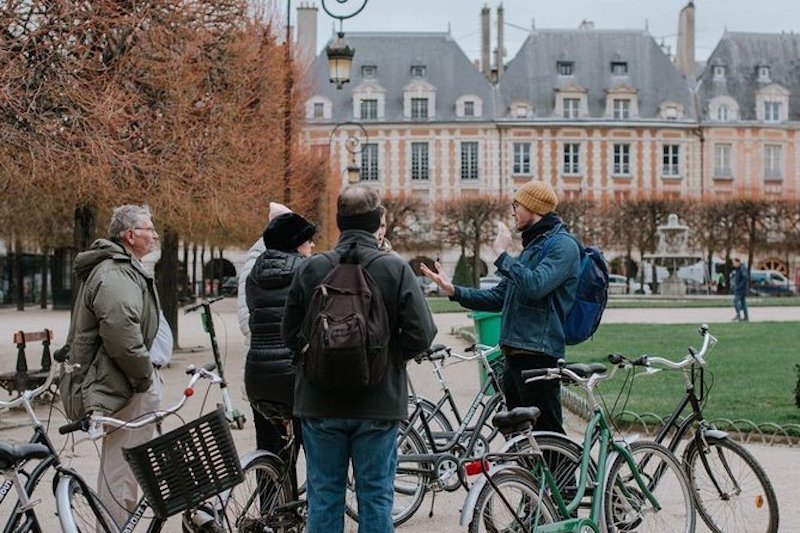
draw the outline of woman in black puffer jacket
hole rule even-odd
[[[311,255],[314,245],[312,239],[317,228],[297,213],[286,213],[270,221],[262,236],[266,249],[256,261],[246,281],[246,300],[249,311],[250,345],[245,365],[245,390],[253,408],[257,444],[258,448],[278,454],[285,445],[284,437],[286,433],[280,419],[291,417],[293,403],[294,373],[292,365],[293,352],[285,346],[280,333],[284,307],[290,284],[303,259]],[[300,424],[294,421],[296,444],[300,443]]]

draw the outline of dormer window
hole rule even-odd
[[[475,116],[475,102],[473,101],[465,101],[464,104],[464,116],[472,117]]]
[[[574,63],[570,61],[558,61],[557,64],[557,71],[560,76],[571,76],[573,73],[573,69]]]
[[[781,116],[781,102],[773,101],[764,101],[764,121],[769,122],[780,122],[782,117]]]
[[[313,118],[315,119],[319,119],[324,118],[324,104],[321,102],[314,102],[313,105]]]
[[[758,66],[757,69],[758,82],[770,82],[770,68],[767,66]]]
[[[374,65],[363,65],[361,68],[361,75],[363,79],[375,79],[377,72],[377,67]]]
[[[421,78],[425,77],[426,73],[426,66],[422,65],[415,65],[411,67],[411,74],[413,78]]]
[[[715,65],[713,68],[713,79],[718,81],[725,80],[726,74],[726,70],[724,66],[722,65]]]
[[[729,110],[728,106],[723,104],[718,107],[717,112],[717,120],[721,122],[727,122],[729,119]]]
[[[628,71],[628,66],[627,62],[616,61],[611,63],[611,71],[613,75],[619,76],[623,76],[627,75]]]
[[[613,99],[613,118],[617,120],[626,120],[630,118],[630,103],[631,103],[629,99]]]

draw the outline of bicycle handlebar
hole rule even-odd
[[[706,364],[705,357],[711,348],[713,348],[717,342],[717,338],[710,334],[708,324],[703,324],[698,328],[698,332],[703,338],[703,343],[699,352],[690,346],[687,351],[687,355],[681,360],[676,362],[662,357],[647,355],[642,355],[632,360],[618,353],[608,354],[609,362],[618,367],[632,367],[637,366],[648,367],[657,366],[668,369],[680,370],[691,366],[696,363],[703,367]]]
[[[178,403],[169,408],[157,411],[146,417],[132,421],[127,421],[101,415],[90,414],[77,421],[59,427],[59,433],[64,434],[70,433],[80,430],[88,432],[90,440],[97,440],[109,433],[102,428],[107,425],[116,428],[137,429],[161,420],[168,415],[173,414],[182,408],[187,398],[194,394],[194,385],[201,379],[207,379],[213,384],[222,382],[221,377],[212,371],[216,364],[210,363],[198,369],[192,365],[187,366],[186,373],[191,377]]]
[[[201,301],[195,304],[189,306],[184,309],[184,314],[187,314],[207,305],[209,305],[221,300],[224,299],[224,296],[214,296],[216,297],[206,298],[202,299]]]

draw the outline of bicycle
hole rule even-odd
[[[228,515],[224,519],[212,505],[205,503],[210,498],[224,499],[221,495],[242,480],[243,474],[224,412],[219,409],[135,448],[123,451],[144,493],[124,524],[117,524],[97,494],[75,470],[56,463],[57,474],[54,481],[57,513],[62,530],[67,533],[87,532],[96,530],[131,532],[140,522],[150,508],[155,516],[146,530],[150,532],[160,531],[170,516],[182,513],[182,524],[186,531],[222,531]],[[186,371],[190,378],[182,396],[176,405],[135,421],[128,421],[92,414],[60,427],[58,433],[67,434],[80,430],[87,432],[89,440],[98,440],[108,434],[104,427],[136,429],[152,423],[160,423],[166,416],[176,413],[194,392],[194,385],[201,379],[207,379],[213,384],[222,382],[221,378],[213,372],[214,362],[202,368],[188,367]]]
[[[704,418],[702,404],[708,399],[705,384],[705,356],[718,340],[709,333],[708,325],[702,324],[698,330],[703,339],[703,346],[698,353],[690,346],[686,355],[680,362],[644,354],[633,361],[617,353],[609,355],[611,363],[623,368],[643,367],[652,372],[661,369],[680,370],[683,376],[685,393],[662,428],[655,437],[655,442],[664,443],[673,454],[693,425],[696,429],[683,451],[682,462],[693,490],[697,509],[701,517],[711,530],[718,533],[734,531],[777,533],[779,524],[779,512],[777,498],[771,483],[761,465],[743,446],[731,440],[725,432],[718,430]],[[682,419],[680,418],[688,406],[692,411]]]
[[[0,473],[4,473],[6,478],[0,487],[0,506],[14,491],[17,496],[2,531],[6,533],[13,531],[18,533],[43,531],[35,512],[36,501],[32,498],[36,489],[48,470],[60,466],[57,452],[42,423],[35,414],[33,403],[35,399],[50,391],[50,387],[59,374],[58,365],[52,365],[45,380],[38,388],[23,391],[18,397],[10,401],[0,401],[0,411],[21,407],[25,410],[33,428],[33,434],[26,445],[14,446],[0,442]],[[27,469],[28,464],[34,460],[38,461],[31,470]]]
[[[223,295],[202,300],[196,304],[189,306],[184,309],[184,314],[190,313],[198,309],[202,308],[201,319],[204,329],[208,334],[210,338],[213,356],[221,380],[220,385],[224,409],[227,418],[232,427],[236,429],[243,429],[246,419],[245,415],[234,406],[230,396],[227,383],[225,380],[223,366],[216,337],[215,329],[211,309],[211,304],[221,300],[225,297]]]
[[[229,521],[238,531],[247,532],[301,533],[305,528],[307,516],[307,501],[301,498],[301,492],[293,475],[295,471],[298,457],[291,417],[271,411],[268,404],[258,404],[257,407],[267,419],[277,418],[285,425],[287,433],[285,446],[279,455],[259,449],[242,459],[242,467],[245,472],[244,482],[232,488],[226,499],[225,512]]]
[[[464,481],[458,468],[460,457],[482,455],[489,451],[489,444],[499,431],[488,424],[491,416],[505,407],[503,393],[487,394],[492,386],[496,392],[500,390],[500,382],[487,357],[500,347],[477,345],[467,349],[476,353],[472,356],[465,356],[453,353],[451,349],[443,345],[434,345],[414,359],[419,363],[426,360],[439,364],[450,356],[463,361],[479,361],[486,371],[487,378],[475,396],[463,419],[457,414],[459,425],[453,432],[432,431],[430,423],[448,400],[456,413],[455,403],[448,389],[444,396],[435,404],[416,395],[410,383],[415,409],[406,421],[400,423],[397,448],[398,452],[397,469],[394,486],[393,525],[398,526],[411,518],[419,508],[428,489],[434,494],[431,504],[431,513],[435,504],[435,493],[441,491],[453,492],[463,485]],[[355,491],[349,489],[346,511],[351,518],[358,519]],[[485,427],[491,431],[488,436],[481,435],[481,430]],[[415,428],[422,427],[422,434]],[[480,407],[480,415],[475,418]]]
[[[578,385],[585,391],[593,410],[593,415],[586,428],[580,456],[580,470],[575,492],[564,496],[537,442],[537,434],[531,429],[539,415],[537,407],[517,408],[494,417],[493,422],[505,436],[524,432],[529,446],[528,452],[486,454],[477,464],[483,475],[472,486],[462,509],[461,526],[469,526],[469,532],[519,530],[540,533],[569,532],[599,532],[604,525],[610,532],[637,531],[693,532],[696,521],[694,503],[687,478],[678,460],[663,445],[645,441],[626,442],[614,440],[608,416],[593,394],[596,385],[614,375],[602,363],[561,365],[557,368],[525,370],[521,375],[529,382],[545,379],[558,379],[564,383]],[[601,480],[598,486],[594,486],[589,474],[592,445],[597,442],[596,480]],[[577,516],[583,499],[587,493],[592,502],[588,516]],[[530,469],[519,465],[521,461],[532,461]],[[465,471],[476,462],[463,464]],[[489,462],[500,462],[489,469]]]

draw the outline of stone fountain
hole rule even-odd
[[[686,294],[686,287],[683,281],[678,276],[678,271],[681,267],[696,263],[702,259],[702,255],[688,252],[688,239],[689,227],[681,224],[677,215],[673,213],[668,215],[666,224],[657,227],[658,241],[656,253],[644,255],[644,259],[657,266],[661,266],[667,269],[669,273],[668,278],[659,284],[659,294],[671,296],[681,296]]]

